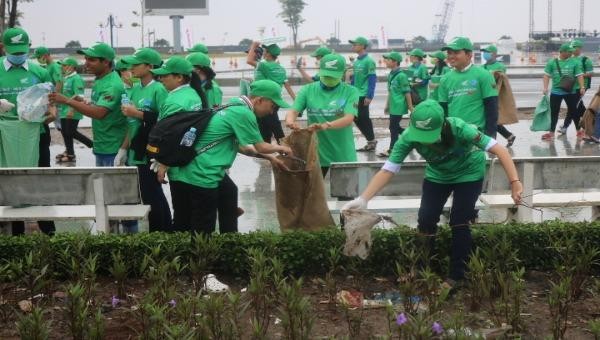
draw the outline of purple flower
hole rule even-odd
[[[396,321],[396,324],[400,326],[404,324],[408,321],[405,314],[403,313],[399,314],[398,314]]]
[[[443,333],[444,331],[442,325],[437,322],[434,322],[432,326],[432,331],[435,335],[439,335]]]
[[[176,305],[176,301],[173,299],[168,302],[168,303],[171,307],[175,307]]]
[[[112,296],[112,298],[111,302],[112,308],[116,308],[119,303],[120,303],[120,298],[119,300],[116,296]]]

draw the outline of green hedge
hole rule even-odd
[[[276,256],[282,260],[288,273],[307,275],[318,275],[327,271],[327,255],[331,247],[344,245],[344,235],[342,231],[333,229],[320,232],[295,232],[279,234],[268,232],[255,232],[247,234],[232,234],[216,235],[220,249],[215,273],[242,277],[246,276],[248,266],[247,249],[254,247],[264,248],[268,256]],[[189,234],[144,233],[132,235],[101,235],[97,236],[63,233],[50,238],[39,235],[30,235],[17,237],[7,236],[0,236],[0,265],[4,261],[22,257],[28,252],[34,249],[45,249],[44,255],[53,266],[58,275],[64,275],[67,269],[58,265],[59,252],[71,245],[78,238],[84,238],[86,253],[99,253],[100,268],[105,271],[111,265],[111,251],[120,251],[135,269],[150,248],[160,244],[167,257],[182,256],[184,260],[189,256],[190,242]],[[523,264],[528,269],[547,270],[552,268],[553,260],[553,252],[549,251],[551,240],[561,236],[572,236],[581,241],[587,241],[600,246],[600,223],[569,223],[553,222],[541,224],[525,224],[478,226],[472,228],[475,246],[488,247],[504,234],[518,251]],[[413,229],[405,228],[396,228],[391,230],[374,230],[373,235],[373,246],[366,261],[344,258],[345,263],[352,261],[353,265],[363,273],[375,275],[386,275],[393,272],[395,262],[400,256],[399,245],[404,241],[411,241],[418,237]],[[448,227],[442,227],[438,233],[437,246],[441,259],[449,255],[451,233]]]

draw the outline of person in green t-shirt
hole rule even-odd
[[[287,114],[286,125],[293,130],[301,129],[296,120],[299,114],[305,110],[307,111],[307,118],[308,130],[317,131],[319,160],[323,176],[327,175],[331,162],[353,162],[357,160],[352,129],[352,124],[357,114],[357,109],[359,98],[358,91],[350,85],[342,82],[344,74],[346,62],[344,57],[338,54],[328,54],[320,60],[319,74],[320,80],[303,86],[299,92],[291,110]]]
[[[268,79],[273,81],[285,88],[292,99],[295,99],[295,94],[287,78],[285,69],[278,63],[277,58],[281,53],[281,49],[277,44],[261,45],[260,42],[254,41],[249,49],[247,59],[247,64],[255,67],[255,76],[254,81]],[[279,145],[281,139],[285,136],[279,118],[277,108],[273,114],[259,119],[258,123],[261,134],[265,142],[270,143],[273,136]],[[263,54],[264,60],[260,62],[260,53],[261,49]]]
[[[309,75],[304,68],[302,64],[303,62],[303,58],[298,58],[296,66],[302,77],[308,83],[317,81],[321,80],[318,74],[313,76]],[[315,58],[318,63],[325,56],[332,53],[331,49],[325,46],[321,46],[314,51],[310,56]]]
[[[391,69],[388,78],[388,94],[384,113],[390,115],[389,123],[390,137],[390,145],[388,150],[377,155],[377,156],[388,158],[399,136],[404,130],[400,125],[401,120],[403,115],[413,111],[413,106],[409,81],[407,75],[399,68],[402,61],[402,55],[396,51],[383,55],[387,68]]]
[[[222,103],[223,92],[218,84],[215,80],[216,74],[211,66],[211,61],[208,55],[200,52],[194,52],[185,57],[194,67],[194,71],[199,77],[202,82],[203,89],[206,95],[208,107],[219,107]]]
[[[496,133],[498,117],[498,93],[493,76],[483,68],[472,64],[472,57],[473,45],[469,39],[464,37],[454,37],[443,49],[448,55],[447,61],[453,69],[441,78],[438,90],[438,100],[448,117],[459,117],[466,122],[474,125],[490,137],[495,137]]]
[[[429,55],[431,59],[431,63],[434,65],[430,72],[430,79],[429,86],[430,92],[428,97],[437,101],[438,99],[438,94],[437,94],[440,81],[443,75],[447,73],[451,70],[445,61],[447,57],[443,51],[437,51]]]
[[[369,107],[374,97],[377,80],[376,71],[376,63],[368,54],[367,49],[369,45],[369,41],[364,37],[358,37],[349,41],[352,46],[352,50],[357,54],[357,58],[353,63],[353,68],[351,80],[351,84],[357,88],[359,92],[358,116],[355,119],[355,123],[358,128],[367,141],[366,145],[356,150],[358,151],[372,152],[376,151],[377,141],[375,138],[372,121],[370,117]]]
[[[395,145],[391,155],[382,168],[373,178],[359,197],[347,203],[341,210],[358,209],[366,209],[370,200],[389,183],[393,176],[398,173],[404,160],[412,150],[416,150],[427,162],[422,189],[421,203],[418,214],[418,231],[425,236],[425,248],[433,255],[437,225],[444,206],[451,194],[453,198],[449,224],[452,234],[450,257],[450,274],[447,283],[452,287],[456,281],[463,280],[467,261],[472,249],[472,240],[470,228],[474,215],[476,202],[481,192],[486,170],[486,158],[485,151],[496,155],[505,172],[511,187],[511,196],[516,205],[520,203],[523,189],[515,166],[508,151],[494,140],[460,118],[444,116],[443,108],[435,101],[430,99],[418,104],[411,116],[409,126]]]
[[[585,93],[585,89],[582,66],[579,61],[571,57],[573,49],[569,43],[565,43],[559,47],[559,57],[549,59],[544,69],[543,86],[543,94],[547,95],[551,79],[550,101],[551,121],[550,130],[542,136],[542,140],[547,140],[549,141],[554,139],[561,104],[564,99],[568,110],[567,115],[573,117],[577,117],[576,111],[578,101]],[[570,84],[572,88],[565,88],[561,82],[564,77],[569,77],[574,81]],[[561,128],[560,133],[566,133],[566,129]],[[579,83],[577,88],[574,83]],[[578,120],[576,126],[578,129]]]
[[[586,91],[590,89],[593,72],[593,65],[592,61],[589,57],[582,55],[583,41],[576,39],[571,42],[571,46],[573,49],[573,53],[572,58],[578,61],[582,68],[585,87]],[[579,123],[586,109],[586,108],[581,96],[577,101],[578,103],[577,107],[575,111],[575,116],[570,116],[569,111],[559,131],[563,134],[565,134],[572,121],[575,122],[575,126],[577,131],[577,137],[579,138],[583,137],[588,141],[594,142],[594,140],[588,137],[584,137],[585,134],[583,129],[581,129]],[[575,82],[576,93],[579,93],[579,84]]]
[[[76,160],[73,143],[74,138],[89,148],[92,148],[93,144],[92,140],[77,130],[79,122],[82,118],[82,114],[73,110],[72,108],[66,105],[60,105],[60,109],[59,114],[61,130],[66,150],[61,154],[56,155],[57,162],[73,162]],[[81,76],[77,73],[76,69],[78,65],[77,61],[73,58],[67,58],[57,62],[62,68],[64,82],[61,93],[68,98],[76,98],[83,101],[84,89],[84,82]]]
[[[421,101],[427,99],[428,89],[428,85],[430,77],[426,65],[422,63],[426,54],[420,49],[417,48],[410,51],[409,56],[411,64],[408,68],[409,81],[412,89],[418,94]]]

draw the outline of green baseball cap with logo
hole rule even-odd
[[[64,59],[56,62],[60,65],[64,65],[69,66],[76,67],[78,66],[78,62],[73,58],[72,57],[68,57]]]
[[[364,37],[360,36],[354,39],[350,40],[349,39],[349,43],[353,45],[362,45],[366,47],[369,45],[369,40]]]
[[[463,50],[472,51],[473,49],[473,45],[469,38],[463,37],[455,37],[447,44],[442,49],[442,51],[450,50],[457,51]]]
[[[47,47],[41,46],[34,50],[34,56],[35,58],[39,58],[45,55],[50,54],[50,53]]]
[[[154,66],[158,66],[162,63],[162,59],[159,53],[155,50],[151,48],[141,48],[136,50],[134,54],[130,56],[123,57],[121,60],[125,63],[130,65],[149,64]]]
[[[268,45],[261,45],[261,47],[275,57],[279,56],[281,53],[281,48],[276,44],[272,44]]]
[[[198,43],[199,44],[195,44],[192,48],[188,49],[188,52],[193,52],[191,53],[198,52],[208,54],[208,49],[204,44]]]
[[[575,49],[578,48],[582,48],[584,44],[582,40],[576,39],[574,39],[571,43],[571,47]]]
[[[338,54],[333,54],[333,53],[323,57],[320,61],[319,68],[319,76],[330,77],[338,79],[342,78],[344,74],[346,65],[346,61],[344,57]]]
[[[498,51],[497,47],[495,45],[491,44],[487,46],[481,48],[481,51],[483,51],[491,53],[497,53]]]
[[[172,74],[190,75],[193,71],[193,67],[191,63],[185,59],[181,57],[177,56],[173,56],[164,63],[161,68],[151,70],[152,73],[159,76],[165,75]]]
[[[28,53],[30,46],[30,40],[28,35],[24,29],[18,28],[10,28],[4,31],[3,38],[3,43],[5,51],[9,54],[24,53]]]
[[[393,60],[399,63],[401,63],[403,59],[402,55],[399,52],[393,51],[389,53],[383,54],[383,58]]]
[[[447,56],[443,51],[436,51],[430,54],[429,53],[429,57],[433,58],[437,58],[439,60],[444,60],[448,57]]]
[[[409,56],[414,56],[423,58],[424,56],[425,58],[425,54],[422,49],[416,48],[409,52]]]
[[[428,99],[417,105],[411,115],[409,126],[404,133],[409,141],[424,144],[431,144],[437,142],[440,138],[442,129],[444,122],[444,110],[436,100]]]
[[[84,55],[88,57],[95,58],[100,58],[105,59],[111,61],[115,59],[115,53],[114,49],[105,43],[99,42],[86,49],[82,49],[77,51],[78,54]]]
[[[565,43],[561,45],[559,49],[559,52],[568,52],[572,53],[574,50],[570,43]]]
[[[193,66],[206,67],[211,67],[211,61],[209,56],[203,53],[199,52],[195,52],[186,56],[186,60],[188,60]]]
[[[255,81],[250,84],[250,95],[260,97],[266,98],[272,100],[278,107],[283,108],[288,108],[291,106],[284,101],[281,95],[282,87],[274,81],[266,79]]]
[[[314,57],[323,57],[327,55],[332,53],[332,51],[328,48],[324,46],[322,46],[318,48],[309,56]]]

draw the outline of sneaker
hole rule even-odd
[[[561,126],[557,132],[563,135],[567,133],[567,127],[563,126]]]
[[[208,274],[204,279],[205,282],[204,287],[204,291],[208,292],[209,293],[223,293],[229,291],[229,286],[223,283],[218,280],[217,279],[214,274]]]
[[[365,146],[361,148],[356,150],[356,151],[363,152],[369,152],[374,151],[376,150],[377,142],[378,141],[374,140],[372,141],[368,141],[366,145]]]
[[[513,144],[516,138],[516,136],[514,135],[512,135],[507,138],[507,145],[505,146],[510,147],[513,145]]]
[[[543,134],[541,138],[543,140],[550,140],[554,139],[554,133],[550,132]]]

